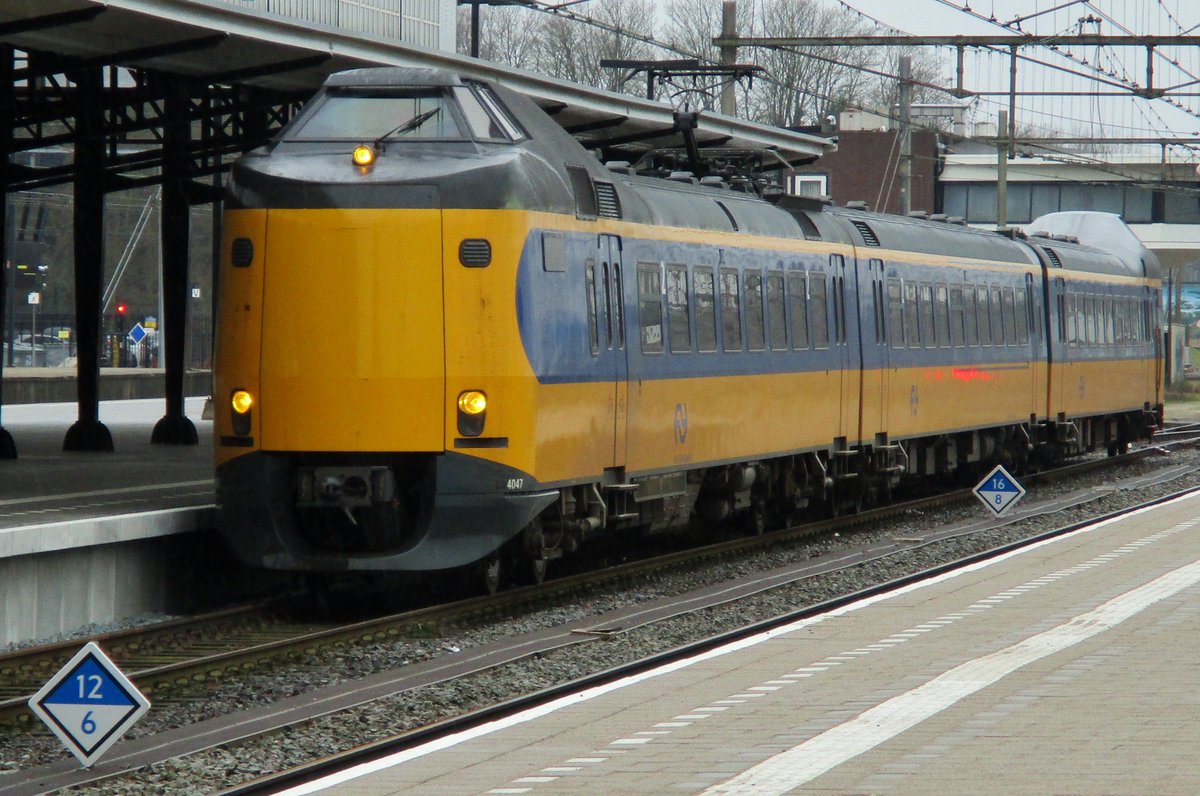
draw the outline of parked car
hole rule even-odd
[[[69,348],[68,341],[54,336],[40,334],[31,336],[27,334],[17,338],[13,345],[13,366],[18,367],[57,367],[63,364],[68,355]],[[4,363],[8,363],[7,344],[4,344],[2,352]]]

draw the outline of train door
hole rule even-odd
[[[890,353],[887,341],[884,262],[877,257],[867,260],[864,276],[862,261],[856,261],[856,295],[863,301],[869,301],[871,305],[860,307],[857,314],[861,365],[862,403],[860,439],[871,442],[877,434],[887,432],[886,415]]]
[[[830,257],[832,283],[831,288],[833,302],[832,335],[837,354],[836,362],[840,373],[841,407],[838,436],[845,436],[849,445],[857,442],[862,394],[861,371],[861,356],[857,340],[853,340],[853,351],[851,330],[855,333],[852,337],[859,337],[859,325],[857,321],[853,330],[849,328],[848,318],[859,318],[859,310],[856,293],[857,277],[857,265],[849,276],[844,255],[836,254]],[[848,307],[848,300],[854,302]],[[847,286],[848,275],[851,282]]]
[[[599,235],[597,260],[600,264],[599,285],[602,294],[600,302],[602,306],[605,319],[603,326],[605,336],[603,356],[607,359],[607,368],[613,382],[612,406],[613,438],[611,467],[623,467],[625,463],[628,395],[628,368],[625,326],[621,240],[619,236]]]

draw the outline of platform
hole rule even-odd
[[[182,537],[211,528],[214,496],[211,422],[200,419],[205,398],[186,398],[185,411],[198,430],[199,446],[153,445],[150,441],[152,429],[165,412],[164,399],[101,401],[99,417],[112,433],[115,451],[111,453],[62,451],[65,432],[78,415],[75,403],[7,405],[3,408],[3,426],[13,435],[19,458],[0,462],[0,643],[46,637],[97,622],[106,622],[145,612],[160,612],[185,603],[183,591],[193,588],[191,576],[199,567],[198,554],[206,545]]]
[[[1193,496],[1083,530],[950,574],[850,605],[823,618],[806,620],[609,686],[600,687],[422,748],[369,764],[289,793],[430,794],[854,793],[889,794],[1200,793],[1197,649],[1200,643],[1200,496]]]

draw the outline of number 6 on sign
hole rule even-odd
[[[29,707],[59,738],[85,767],[89,767],[135,722],[149,709],[150,703],[94,642],[86,645],[29,701]]]
[[[974,492],[983,504],[997,517],[1002,515],[1016,504],[1024,496],[1025,491],[1002,466],[998,465],[975,487]]]

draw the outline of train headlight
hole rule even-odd
[[[458,431],[464,436],[478,436],[483,430],[488,402],[486,394],[477,390],[470,390],[460,393],[457,401],[458,415]]]
[[[230,400],[232,428],[234,433],[239,436],[247,436],[251,433],[252,423],[252,416],[251,412],[254,402],[253,396],[243,388],[232,391]]]
[[[375,162],[377,156],[374,148],[365,144],[357,146],[353,151],[352,156],[354,164],[360,167],[367,167],[371,165]]]

